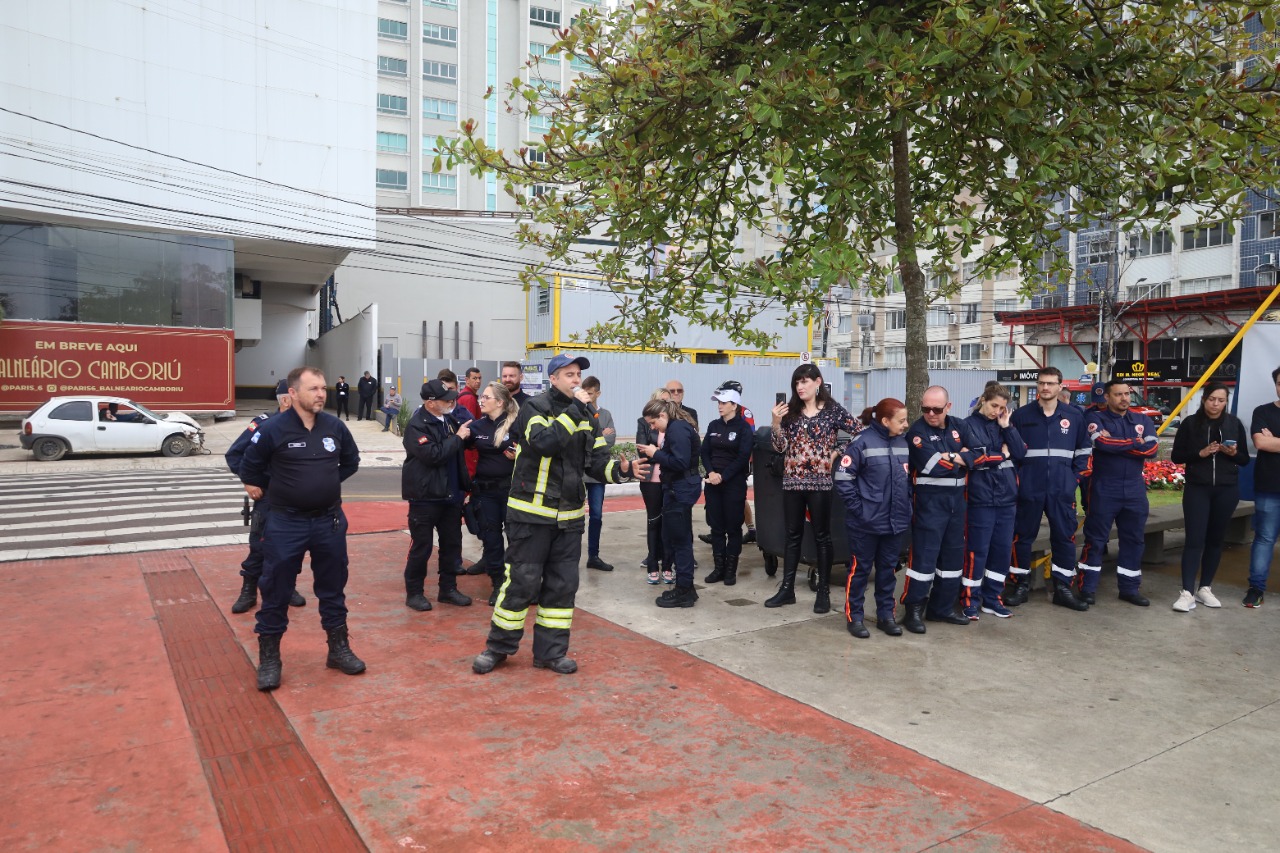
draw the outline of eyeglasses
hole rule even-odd
[[[492,401],[498,399],[494,396],[486,393],[479,396],[478,400],[487,400]]]
[[[921,411],[925,414],[940,415],[944,413],[947,407],[934,407],[922,406]]]
[[[673,394],[683,394],[685,389],[681,388],[679,389],[667,389],[667,392]]]

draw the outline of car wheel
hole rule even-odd
[[[35,458],[39,461],[56,461],[62,459],[68,449],[66,443],[58,438],[47,437],[38,439],[33,443],[32,448]]]
[[[164,440],[161,449],[161,453],[166,457],[182,457],[188,455],[192,448],[191,443],[182,435],[175,434],[168,437]]]

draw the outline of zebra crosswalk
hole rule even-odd
[[[241,513],[245,494],[239,480],[225,470],[128,471],[0,477],[0,562],[246,543],[248,534]]]

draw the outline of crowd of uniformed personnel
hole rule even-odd
[[[968,417],[955,416],[946,388],[931,386],[921,398],[921,416],[911,424],[904,402],[888,397],[855,418],[834,401],[816,365],[803,364],[771,412],[770,444],[782,482],[783,577],[765,607],[792,605],[806,521],[815,541],[815,614],[831,610],[832,501],[840,499],[851,553],[842,607],[850,635],[868,638],[863,599],[872,585],[877,629],[887,634],[925,633],[928,621],[964,626],[986,615],[1007,619],[1031,589],[1032,545],[1048,517],[1052,602],[1077,612],[1097,602],[1102,555],[1114,524],[1118,531],[1118,599],[1143,608],[1141,563],[1148,506],[1143,464],[1157,453],[1156,425],[1130,407],[1130,388],[1121,379],[1106,383],[1103,401],[1083,411],[1062,398],[1062,373],[1051,366],[1039,371],[1036,399],[1011,411],[1009,389],[989,382]],[[402,498],[408,502],[411,540],[404,573],[408,608],[431,610],[424,588],[434,538],[439,540],[439,601],[461,607],[472,603],[457,587],[464,520],[483,543],[483,556],[471,571],[491,576],[493,614],[485,648],[471,663],[476,674],[487,674],[518,650],[530,606],[535,605],[533,664],[566,675],[578,667],[567,655],[586,516],[600,513],[586,486],[636,479],[657,489],[646,493],[649,583],[670,586],[654,603],[663,608],[695,606],[692,508],[705,492],[714,567],[703,583],[734,586],[748,513],[747,480],[753,455],[755,424],[738,382],[724,382],[712,397],[718,410],[701,437],[695,410],[683,404],[683,387],[656,391],[638,422],[637,459],[612,457],[612,417],[598,408],[599,381],[582,375],[588,359],[560,354],[549,362],[550,389],[534,398],[520,392],[520,364],[504,362],[502,378],[482,388],[478,369],[469,369],[460,400],[458,377],[447,369],[425,384],[403,434]],[[325,378],[317,368],[296,368],[277,390],[279,413],[257,417],[226,455],[255,504],[243,588],[231,610],[244,613],[263,594],[256,627],[260,646],[258,689],[272,690],[281,683],[280,641],[288,625],[288,606],[304,604],[295,587],[303,555],[310,550],[321,619],[329,640],[328,666],[356,675],[366,667],[348,645],[344,591],[348,564],[340,484],[358,468],[358,450],[343,421],[324,412]],[[1184,558],[1184,589],[1174,610],[1220,606],[1210,587],[1226,526],[1238,500],[1235,471],[1249,459],[1242,423],[1224,411],[1228,389],[1210,383],[1201,409],[1182,426],[1173,456],[1188,465],[1188,550]],[[1256,441],[1269,466],[1280,453],[1268,428],[1279,425],[1266,405],[1254,414]],[[1270,557],[1252,571],[1245,606],[1260,606]],[[1085,499],[1084,546],[1076,558],[1077,488]],[[599,557],[599,527],[593,524],[589,567],[612,571]],[[911,540],[901,598],[894,600],[904,538]]]

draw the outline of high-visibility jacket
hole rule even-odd
[[[1010,419],[1028,449],[1018,468],[1020,497],[1038,498],[1047,494],[1068,496],[1073,500],[1079,478],[1088,467],[1092,444],[1084,427],[1084,413],[1076,407],[1059,403],[1053,415],[1046,415],[1038,401],[1034,400],[1014,411]]]
[[[595,419],[584,404],[553,388],[525,402],[512,430],[517,442],[511,486],[507,504],[507,521],[537,524],[580,525],[585,514],[586,491],[583,477],[586,472],[601,483],[620,482],[624,479],[618,462],[610,458],[610,449]]]

